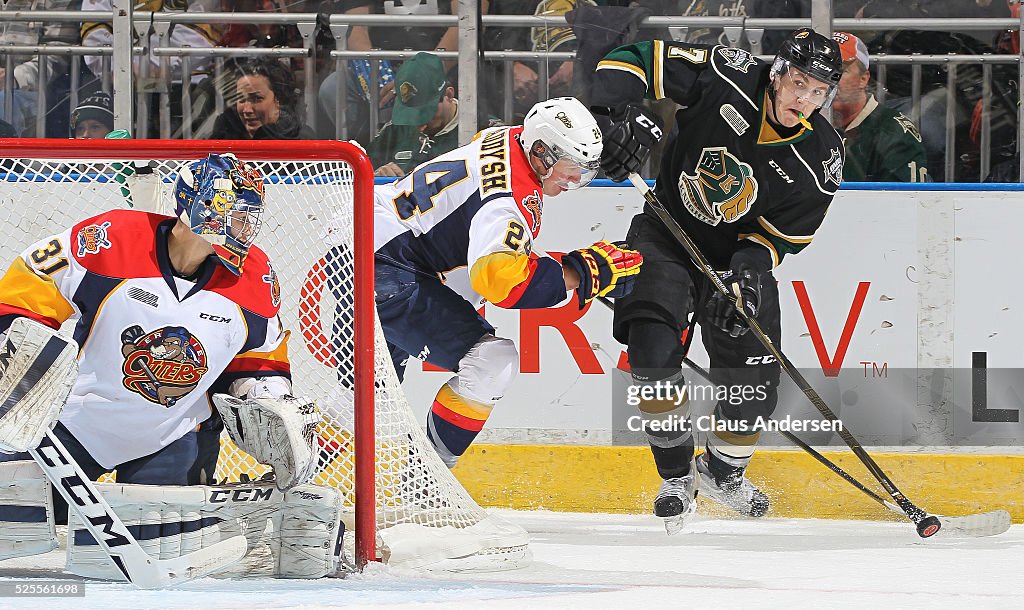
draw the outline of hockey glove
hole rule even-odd
[[[740,264],[734,269],[721,273],[720,277],[732,294],[728,297],[716,290],[707,303],[706,311],[711,324],[735,338],[743,335],[750,329],[746,321],[736,310],[737,298],[749,318],[755,318],[760,304],[759,274],[753,268],[746,265]]]
[[[631,173],[637,173],[649,156],[651,148],[661,139],[663,133],[659,118],[641,105],[623,104],[611,111],[610,116],[611,123],[604,134],[600,165],[608,178],[618,182],[626,180]]]
[[[614,298],[625,296],[631,291],[643,261],[642,255],[638,251],[630,249],[626,242],[612,242],[600,241],[589,247],[567,253],[562,259],[562,264],[574,270],[580,276],[580,285],[576,290],[580,310],[598,296],[608,296]]]

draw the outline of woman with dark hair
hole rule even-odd
[[[261,58],[237,64],[233,106],[217,117],[210,138],[215,139],[315,139],[313,131],[299,120],[296,110],[298,97],[291,72],[278,60]]]

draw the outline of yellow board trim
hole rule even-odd
[[[660,482],[648,447],[474,444],[460,460],[453,471],[472,496],[483,506],[533,510],[643,514],[649,513]],[[1015,523],[1024,523],[1024,504],[1020,490],[1024,488],[1024,455],[945,454],[871,452],[872,456],[911,500],[931,512],[953,516],[999,509],[1009,511]],[[755,454],[748,471],[750,478],[770,495],[773,507],[768,516],[802,518],[902,520],[829,471],[804,452],[797,450],[759,450]],[[825,451],[821,453],[885,497],[856,457],[848,451]],[[725,512],[701,500],[701,512],[725,516]]]

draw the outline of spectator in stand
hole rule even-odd
[[[233,105],[216,118],[210,138],[217,139],[303,140],[315,138],[311,129],[300,121],[297,111],[298,95],[291,70],[275,59],[262,58],[238,63],[235,72],[236,78],[232,93],[229,98],[234,100]]]
[[[348,31],[347,49],[351,51],[367,51],[375,49],[394,50],[407,49],[417,51],[458,50],[458,28],[402,26],[377,27],[353,26]],[[325,0],[320,6],[320,13],[419,15],[456,14],[458,3],[450,0],[401,0],[393,2],[371,2],[367,0]],[[366,59],[349,61],[346,105],[348,137],[365,143],[369,141],[379,125],[371,125],[369,119],[369,63]],[[380,78],[378,83],[380,118],[381,123],[386,122],[388,112],[395,99],[394,83],[392,78],[394,63],[383,60],[380,64]],[[331,72],[320,85],[318,101],[332,128],[336,121],[335,112],[337,100],[337,72]],[[456,64],[448,61],[448,68]],[[487,0],[480,0],[486,7]]]
[[[843,169],[843,181],[902,182],[928,182],[926,165],[927,159],[919,130],[910,119],[901,113],[880,104],[868,91],[870,59],[866,45],[856,36],[843,32],[835,32],[832,37],[840,44],[844,67],[835,100],[832,105],[834,126],[844,138],[846,149],[846,159]]]
[[[70,80],[68,56],[46,55],[46,82],[39,82],[40,70],[39,55],[15,55],[13,59],[12,79],[13,99],[13,116],[8,119],[14,126],[17,133],[27,136],[35,135],[36,98],[41,90],[45,90],[46,100],[46,135],[50,137],[65,137],[68,132],[69,103],[68,98]],[[0,39],[4,44],[29,46],[38,45],[68,46],[78,44],[79,37],[77,24],[66,22],[0,21]],[[82,0],[7,0],[0,5],[0,12],[6,13],[32,11],[71,11],[80,10]],[[3,62],[4,56],[0,54],[0,109],[6,94],[6,69]]]
[[[377,176],[400,177],[423,162],[450,151],[458,147],[458,126],[459,108],[454,89],[446,79],[443,63],[436,55],[422,52],[403,63],[396,76],[397,94],[391,119],[372,140],[367,148]],[[497,120],[491,120],[487,126],[497,126]]]
[[[108,93],[101,91],[81,101],[71,115],[70,121],[72,136],[77,139],[103,139],[113,130],[114,124],[113,106],[111,97]]]
[[[148,64],[138,56],[133,60],[137,87],[144,87],[155,94],[164,83],[169,89],[169,126],[160,122],[160,103],[155,99],[149,104],[152,111],[147,125],[141,135],[145,137],[175,137],[179,135],[183,121],[181,103],[183,87],[187,87],[190,96],[195,96],[191,85],[197,85],[207,78],[212,59],[209,55],[189,55],[190,74],[182,75],[183,65],[182,56],[159,57],[151,54]],[[166,40],[162,42],[153,28],[146,46],[152,48],[157,46],[207,48],[217,46],[221,32],[219,24],[175,24],[170,30]],[[135,0],[135,11],[170,12],[211,12],[220,9],[219,0]],[[83,46],[108,47],[112,45],[113,39],[110,23],[85,22],[81,26],[81,42]],[[112,0],[82,0],[82,11],[113,12]],[[101,56],[85,56],[85,63],[93,74],[99,75],[103,65]],[[187,117],[190,122],[204,113],[193,98],[193,116]],[[167,62],[169,74],[161,73],[162,60]]]

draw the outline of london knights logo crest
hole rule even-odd
[[[739,160],[724,147],[703,148],[693,174],[681,173],[678,186],[683,203],[691,214],[707,224],[714,226],[723,221],[729,223],[735,222],[748,212],[757,198],[758,184],[750,165]]]

